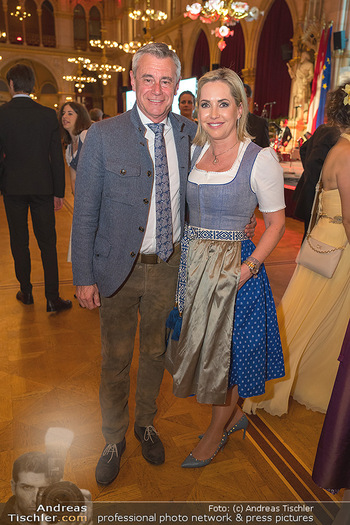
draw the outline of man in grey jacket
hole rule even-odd
[[[100,307],[102,351],[102,368],[100,390],[102,429],[106,444],[96,468],[96,481],[104,485],[111,483],[118,475],[121,456],[125,448],[125,435],[128,425],[129,374],[138,319],[140,313],[140,352],[137,383],[134,433],[141,443],[143,457],[155,466],[164,462],[164,449],[153,423],[157,410],[156,402],[163,375],[163,364],[165,348],[165,321],[173,305],[180,253],[179,244],[185,216],[185,192],[190,163],[190,147],[197,128],[196,124],[170,111],[180,78],[181,66],[178,56],[164,44],[154,43],[143,47],[134,55],[131,76],[132,89],[136,92],[136,104],[132,110],[121,115],[95,124],[88,131],[80,157],[77,175],[72,241],[72,259],[74,282],[77,286],[76,294],[81,306],[91,309]],[[171,209],[171,248],[167,255],[159,255],[157,217],[158,212],[157,177],[164,177],[164,165],[170,192],[165,198],[166,208]],[[153,124],[163,124],[166,158],[158,163],[160,147]],[[158,168],[163,171],[158,175]]]

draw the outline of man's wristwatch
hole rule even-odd
[[[260,262],[256,259],[252,257],[249,257],[245,260],[244,260],[242,264],[246,264],[248,267],[253,277],[256,278],[260,268]]]

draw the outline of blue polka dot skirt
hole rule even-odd
[[[232,344],[232,351],[229,375],[229,386],[238,385],[238,392],[240,396],[245,398],[265,393],[265,382],[271,379],[282,378],[285,374],[283,356],[274,301],[264,265],[263,264],[256,278],[250,278],[238,292],[236,300]],[[255,247],[251,240],[242,241],[242,262],[254,251]]]

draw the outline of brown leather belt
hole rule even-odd
[[[139,263],[146,264],[159,264],[162,260],[159,258],[157,254],[139,254],[137,262]],[[169,258],[168,261],[177,253],[179,252],[180,248],[180,244],[179,242],[174,245],[174,249],[172,254]]]

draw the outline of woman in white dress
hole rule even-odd
[[[346,330],[350,314],[350,136],[350,83],[328,94],[327,113],[340,129],[342,134],[335,146],[329,151],[324,163],[322,173],[322,188],[318,213],[318,221],[312,232],[312,238],[332,246],[344,248],[340,261],[332,277],[328,278],[300,265],[297,266],[277,311],[286,368],[286,377],[282,380],[270,382],[263,396],[245,400],[244,411],[254,413],[259,407],[274,415],[281,415],[287,412],[290,394],[298,402],[315,411],[326,412],[338,367],[338,357]]]
[[[75,189],[76,171],[80,152],[88,129],[92,123],[87,109],[82,104],[71,101],[72,102],[67,102],[60,108],[58,117],[61,129],[63,140],[66,147],[66,161],[69,167],[71,187],[73,196],[75,193]],[[70,239],[68,252],[67,261],[71,263],[71,241]]]

